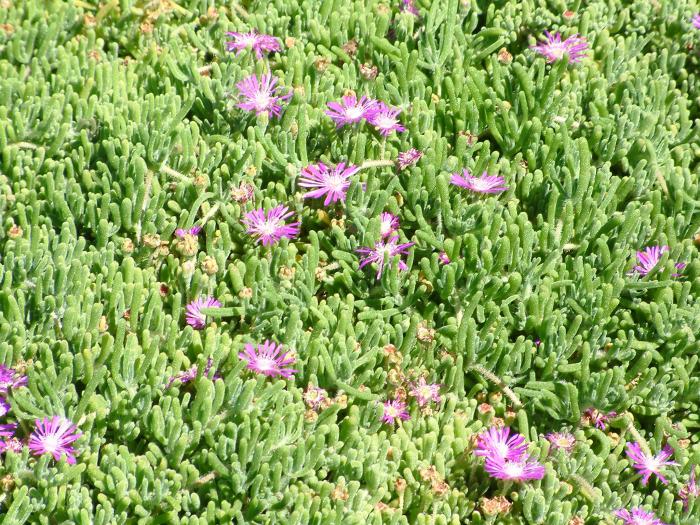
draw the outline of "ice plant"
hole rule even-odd
[[[618,509],[612,514],[623,521],[625,525],[667,525],[655,516],[652,512],[648,512],[638,507],[629,510],[625,509]]]
[[[597,428],[604,431],[609,420],[617,416],[616,412],[612,411],[606,414],[594,408],[589,408],[584,411],[583,415],[583,419],[591,423]]]
[[[456,173],[451,176],[450,183],[457,186],[465,188],[475,193],[490,194],[500,193],[509,189],[505,184],[505,179],[500,176],[491,176],[485,171],[481,177],[473,177],[468,169],[462,169],[462,175]]]
[[[282,111],[281,102],[286,101],[292,96],[291,91],[285,94],[281,94],[281,88],[277,86],[278,80],[269,73],[264,73],[259,81],[257,75],[253,74],[236,84],[240,94],[245,100],[239,103],[237,107],[250,112],[254,111],[257,115],[267,112],[275,116],[279,117]]]
[[[256,238],[257,242],[261,242],[265,246],[271,245],[279,241],[283,238],[293,238],[297,236],[299,232],[299,222],[286,224],[285,220],[294,215],[289,210],[287,206],[279,205],[266,212],[261,208],[246,213],[242,221],[249,234]]]
[[[17,423],[9,423],[5,424],[0,424],[0,437],[12,437],[17,427]]]
[[[650,273],[658,264],[663,254],[669,250],[669,246],[663,245],[660,246],[656,245],[644,248],[644,250],[636,253],[637,260],[638,264],[633,269],[628,272],[628,275],[638,274],[644,276]],[[676,263],[675,267],[680,270],[686,267],[685,263]],[[672,276],[679,276],[677,273]]]
[[[587,56],[588,44],[585,38],[578,35],[574,35],[563,40],[558,32],[553,35],[545,30],[546,40],[530,47],[535,51],[545,57],[549,63],[566,58],[567,62],[572,63],[577,63]]]
[[[383,238],[391,236],[399,227],[399,218],[395,215],[388,212],[383,212],[380,216],[380,233]]]
[[[197,298],[197,299],[189,303],[186,308],[186,323],[196,329],[203,329],[206,324],[206,315],[200,310],[207,308],[217,308],[223,306],[219,301],[212,297],[208,297],[205,299]]]
[[[404,170],[408,167],[415,164],[422,158],[423,154],[422,152],[414,148],[409,149],[409,150],[399,153],[397,160],[398,167],[400,171]]]
[[[75,452],[72,445],[81,435],[77,428],[71,421],[59,416],[54,416],[50,418],[38,419],[35,421],[36,427],[30,436],[28,442],[29,449],[36,455],[41,455],[47,453],[52,454],[55,460],[59,460],[63,454],[70,465],[76,463]]]
[[[632,466],[638,473],[642,475],[642,484],[646,485],[652,475],[656,475],[662,483],[667,484],[668,480],[661,474],[661,468],[668,466],[676,466],[679,464],[668,459],[673,455],[673,450],[668,444],[663,448],[661,452],[656,455],[649,455],[644,452],[639,444],[628,442],[626,446],[627,447],[626,454],[630,458]]]
[[[683,503],[684,509],[687,510],[688,509],[689,501],[691,498],[695,499],[700,497],[700,486],[696,483],[695,472],[695,465],[693,465],[690,475],[688,483],[681,488],[679,492],[679,496]]]
[[[374,111],[368,117],[368,121],[379,131],[381,135],[387,136],[394,132],[402,132],[406,129],[399,123],[398,116],[402,111],[401,109],[388,106],[382,102],[377,102]]]
[[[324,206],[327,206],[332,203],[345,200],[347,191],[351,183],[350,178],[358,173],[360,168],[353,165],[346,166],[345,163],[339,163],[336,167],[331,168],[322,163],[310,165],[302,169],[299,186],[314,189],[304,194],[304,198],[319,198],[325,195]]]
[[[263,57],[263,53],[276,52],[281,51],[281,46],[279,42],[275,37],[268,35],[259,33],[254,30],[248,33],[230,32],[224,34],[234,40],[226,42],[227,51],[231,52],[235,51],[237,56],[247,49],[252,50],[259,59]]]
[[[26,376],[19,373],[13,369],[0,364],[0,394],[6,394],[10,388],[18,388],[22,386],[26,386],[28,381]]]
[[[441,251],[438,256],[438,258],[441,263],[446,265],[451,263],[451,261],[449,257],[446,253],[445,251]]]
[[[549,433],[544,437],[550,442],[553,449],[559,449],[563,450],[569,454],[574,448],[576,443],[576,439],[574,435],[570,433],[566,432],[557,432],[555,433]]]
[[[398,420],[407,420],[411,417],[406,409],[406,405],[403,401],[396,399],[386,401],[383,405],[384,409],[382,419],[383,422],[389,424],[393,424]]]
[[[434,383],[427,383],[424,377],[420,377],[418,381],[412,385],[409,394],[415,398],[421,408],[431,402],[439,403],[441,401],[440,390],[441,385]]]
[[[529,460],[529,456],[526,454],[517,460],[513,461],[499,457],[486,457],[484,468],[489,475],[494,478],[499,479],[519,482],[524,481],[542,479],[545,474],[545,467],[537,461]]]
[[[201,231],[201,227],[199,226],[194,226],[194,227],[187,229],[185,229],[179,228],[175,230],[175,235],[179,238],[183,238],[187,235],[191,235],[194,236],[198,235]]]
[[[376,279],[380,279],[386,263],[391,264],[395,256],[400,256],[407,253],[407,250],[414,244],[413,242],[398,244],[399,236],[394,234],[390,239],[377,242],[373,248],[363,247],[355,250],[362,255],[359,267],[362,268],[372,263],[376,263],[378,267],[377,275]],[[398,269],[404,271],[408,269],[407,265],[400,258],[398,261]]]
[[[337,128],[341,128],[345,126],[357,123],[372,116],[377,106],[377,101],[373,99],[363,96],[359,99],[353,95],[343,96],[340,103],[336,102],[331,102],[327,103],[328,108],[325,112],[336,124]]]
[[[509,427],[505,427],[501,428],[492,426],[478,435],[474,455],[489,458],[513,461],[517,461],[526,455],[527,447],[524,436],[517,433],[510,435],[511,432]]]
[[[273,377],[280,376],[289,379],[297,370],[286,368],[295,362],[295,358],[288,353],[282,351],[282,347],[268,340],[262,344],[254,345],[249,343],[245,345],[244,351],[239,353],[238,357],[243,360],[247,361],[247,368],[257,373]]]

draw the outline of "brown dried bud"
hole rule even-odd
[[[504,418],[507,424],[511,424],[515,420],[517,416],[516,412],[515,412],[511,410],[506,410],[505,415],[504,413]]]
[[[314,66],[318,72],[322,72],[326,71],[329,66],[331,62],[329,58],[324,56],[322,56],[317,58],[314,62]]]
[[[360,64],[359,68],[361,76],[367,80],[375,80],[378,74],[378,67],[369,63]]]
[[[479,405],[478,406],[478,410],[480,414],[484,415],[490,413],[494,411],[493,407],[489,404],[487,403],[483,403]]]
[[[100,60],[102,55],[100,51],[96,49],[94,49],[88,52],[88,58],[89,58],[95,61],[99,61]]]
[[[342,50],[348,55],[351,57],[354,57],[358,50],[358,44],[356,40],[352,39],[351,39],[342,46]]]
[[[163,241],[158,248],[158,255],[162,257],[166,257],[170,254],[170,250],[167,242]]]
[[[304,414],[304,420],[311,423],[315,422],[318,418],[318,414],[315,410],[311,409],[307,409]]]
[[[13,225],[8,229],[7,234],[11,239],[16,239],[22,237],[23,233],[23,229],[19,226],[17,225]]]
[[[107,331],[109,327],[106,316],[101,316],[98,323],[98,327],[97,327],[99,332],[103,333]]]
[[[529,165],[527,161],[528,160],[522,159],[519,162],[519,166],[525,170],[527,170],[529,166]]]
[[[393,460],[394,458],[394,450],[392,447],[388,447],[386,457],[389,460]]]
[[[286,37],[284,41],[286,47],[289,48],[294,47],[294,46],[296,43],[296,39],[292,37]]]
[[[95,16],[89,13],[84,15],[83,20],[83,24],[87,27],[92,27],[96,26],[97,22],[97,20]]]
[[[13,476],[8,474],[0,478],[0,488],[5,492],[11,492],[14,488],[15,484]]]
[[[576,15],[576,13],[570,10],[565,10],[562,15],[565,20],[569,21],[573,19]]]
[[[573,486],[567,482],[563,481],[560,482],[560,483],[562,487],[563,487],[566,494],[569,495],[573,492]]]
[[[615,447],[619,444],[621,439],[619,434],[612,432],[608,432],[608,437],[613,447]]]
[[[401,478],[397,478],[395,482],[395,490],[399,493],[400,493],[404,492],[407,486],[407,483],[405,479]]]
[[[417,331],[417,339],[424,343],[430,343],[434,340],[435,334],[435,330],[427,327],[424,322],[418,326]]]
[[[133,241],[129,238],[126,238],[122,240],[122,251],[127,254],[129,254],[133,252],[135,248]]]
[[[401,371],[397,369],[391,369],[388,373],[387,378],[388,382],[393,385],[400,385],[403,381],[404,377]]]
[[[497,391],[490,394],[489,393],[489,398],[490,402],[494,404],[498,404],[502,399],[503,398],[503,394],[502,393]]]
[[[687,449],[690,445],[691,441],[688,439],[679,439],[678,442],[678,446],[683,449]]]
[[[496,427],[499,428],[501,428],[505,426],[505,423],[503,419],[498,417],[496,417],[492,419],[491,424]]]
[[[695,244],[698,246],[700,246],[700,232],[699,232],[695,234],[694,239],[693,239]]]
[[[473,146],[478,140],[478,136],[474,134],[473,134],[469,131],[461,131],[460,130],[459,135],[464,136],[467,138],[467,142],[468,146]]]
[[[505,47],[499,50],[498,55],[498,60],[503,64],[508,65],[512,63],[513,58],[512,56]]]
[[[131,309],[127,309],[122,313],[122,317],[127,321],[131,319]]]
[[[241,183],[240,185],[231,189],[230,194],[232,199],[237,202],[243,204],[254,198],[254,192],[255,188],[253,185],[246,183]],[[251,166],[252,169],[255,170],[254,166]]]
[[[205,189],[209,184],[209,180],[207,176],[202,174],[199,174],[194,177],[193,183],[196,188],[201,189]]]
[[[332,219],[331,222],[331,226],[333,226],[337,227],[342,230],[346,229],[345,228],[345,220],[343,219]]]
[[[295,121],[293,121],[290,125],[289,130],[293,137],[296,138],[298,134],[299,128],[298,123]]]
[[[376,503],[374,507],[376,511],[380,512],[389,511],[393,511],[394,509],[388,505],[380,501]]]
[[[482,498],[481,503],[481,508],[484,514],[490,516],[494,516],[498,514],[505,514],[511,509],[512,503],[503,496],[501,495],[492,498]]]
[[[146,21],[142,22],[139,27],[142,34],[150,34],[152,33],[154,28],[152,23],[150,21],[146,20]]]
[[[33,363],[33,359],[29,359],[27,360],[20,360],[15,364],[13,368],[17,373],[22,375],[26,374],[26,373],[28,369]]]
[[[572,518],[571,519],[568,523],[568,525],[584,525],[585,522],[584,519],[578,516],[576,516]]]
[[[15,32],[14,31],[14,27],[13,25],[8,23],[3,23],[5,24],[0,24],[0,31],[4,32],[5,34],[10,35]]]
[[[238,296],[243,299],[248,299],[252,298],[253,292],[252,288],[246,287],[245,287],[239,292]]]
[[[176,242],[176,248],[180,254],[186,257],[191,257],[195,255],[198,251],[199,247],[199,241],[197,235],[186,234]]]
[[[143,244],[150,248],[157,248],[161,246],[161,242],[160,238],[158,234],[146,234],[143,238]]]
[[[184,275],[187,276],[194,274],[195,268],[196,267],[194,259],[189,259],[182,262],[181,266],[181,270]]]
[[[159,288],[159,292],[162,297],[166,297],[169,293],[169,287],[168,285],[164,283],[160,283]]]
[[[431,96],[431,100],[436,104],[440,102],[440,96],[435,93],[434,92]]]
[[[337,485],[334,489],[331,494],[331,498],[335,500],[339,500],[346,501],[350,495],[344,485]]]
[[[289,280],[287,281],[294,279],[296,271],[296,267],[293,267],[281,266],[278,272],[279,277],[284,280]]]
[[[206,256],[202,261],[201,266],[202,270],[208,275],[213,275],[217,273],[219,269],[217,262],[215,258],[211,256]]]

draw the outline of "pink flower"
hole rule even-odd
[[[186,323],[196,329],[203,329],[206,325],[206,315],[200,311],[206,308],[217,308],[223,306],[219,301],[212,297],[208,297],[205,299],[198,298],[187,305],[186,310]]]
[[[17,427],[17,423],[9,423],[5,424],[0,424],[0,437],[12,437]]]
[[[406,404],[402,401],[395,399],[396,400],[386,401],[383,405],[384,409],[382,419],[383,422],[389,424],[394,424],[398,420],[407,420],[411,418],[406,408]]]
[[[388,237],[393,233],[399,228],[399,218],[396,216],[388,212],[383,212],[380,216],[380,233],[383,238]]]
[[[379,131],[381,135],[387,136],[394,132],[402,132],[406,129],[399,123],[398,116],[402,110],[399,108],[390,107],[382,102],[377,102],[374,110],[371,115],[368,116],[367,120]]]
[[[700,486],[697,485],[695,475],[695,465],[693,465],[690,475],[688,483],[681,488],[679,492],[679,496],[682,501],[684,505],[684,509],[687,510],[688,508],[689,501],[691,498],[695,499],[700,497]]]
[[[254,30],[248,33],[226,32],[225,35],[234,39],[225,43],[226,47],[229,52],[236,51],[236,57],[246,49],[251,49],[259,59],[263,57],[263,52],[277,52],[281,50],[281,46],[279,42],[275,37],[268,35],[259,33]]]
[[[441,400],[440,391],[441,384],[433,384],[427,383],[424,377],[420,377],[418,381],[412,385],[409,394],[415,398],[421,408],[431,402],[440,403]]]
[[[601,430],[606,430],[606,425],[610,419],[617,417],[617,412],[612,411],[606,414],[603,413],[594,408],[589,408],[584,411],[584,419],[588,420],[592,424],[597,428]]]
[[[693,15],[691,22],[692,20],[692,24],[696,29],[700,29],[700,13]]]
[[[185,229],[179,228],[175,230],[175,234],[178,238],[182,238],[188,235],[196,236],[200,233],[202,228],[199,226],[194,226],[194,227],[187,229]]]
[[[238,357],[243,360],[247,361],[247,368],[257,373],[272,377],[279,376],[289,379],[297,370],[285,368],[295,362],[295,358],[287,353],[282,351],[281,345],[277,345],[273,342],[267,340],[262,344],[255,346],[249,343],[245,345],[245,350],[239,353]]]
[[[658,455],[648,455],[643,451],[638,443],[629,443],[628,441],[627,446],[626,455],[630,458],[633,468],[642,474],[642,484],[646,485],[652,475],[656,475],[662,483],[667,484],[668,480],[661,474],[661,468],[668,466],[675,466],[679,463],[667,460],[673,455],[673,449],[667,444]]]
[[[669,246],[664,245],[660,246],[651,246],[647,247],[642,251],[636,253],[638,264],[633,269],[628,272],[628,275],[638,274],[644,276],[650,273],[658,264],[663,254],[669,250]],[[687,265],[684,263],[676,263],[675,267],[681,271]],[[675,278],[681,274],[675,273],[673,275]]]
[[[181,384],[185,384],[196,379],[198,371],[197,365],[194,365],[187,370],[171,376],[165,388],[169,388],[176,381],[180,381]],[[202,373],[204,377],[209,377],[213,362],[211,358],[209,357]],[[213,381],[221,378],[218,372],[215,372],[211,378]]]
[[[325,195],[324,206],[327,206],[332,203],[345,200],[347,190],[351,184],[350,178],[358,173],[361,168],[351,165],[347,166],[343,163],[338,164],[335,168],[331,169],[322,163],[310,165],[302,169],[299,186],[306,188],[315,188],[314,190],[306,193],[303,198],[319,198]]]
[[[19,373],[15,370],[4,365],[0,364],[0,394],[6,394],[10,388],[15,389],[27,385],[28,380],[26,376]]]
[[[11,407],[11,406],[7,401],[7,400],[1,397],[0,398],[0,417],[5,416],[10,411]]]
[[[371,263],[376,263],[378,266],[377,279],[380,279],[386,262],[391,264],[395,256],[406,254],[408,248],[415,244],[414,242],[398,244],[399,235],[394,235],[389,240],[377,242],[373,248],[365,247],[355,250],[363,256],[360,261],[360,269]],[[408,269],[407,265],[400,259],[398,261],[398,268],[403,271]]]
[[[275,116],[280,117],[282,108],[280,103],[289,99],[292,95],[291,91],[285,94],[278,93],[281,89],[277,84],[279,80],[268,73],[262,75],[260,82],[254,73],[237,84],[236,85],[241,95],[246,100],[238,104],[239,108],[250,112],[254,111],[258,115],[262,113],[267,112]]]
[[[638,507],[631,510],[631,511],[624,509],[618,509],[612,514],[616,517],[624,521],[625,525],[667,525],[656,517],[652,512],[647,512]]]
[[[441,263],[445,265],[450,264],[451,262],[450,258],[448,256],[445,251],[441,251],[439,254],[438,258]]]
[[[562,41],[560,32],[553,35],[545,30],[546,40],[530,47],[535,51],[545,57],[549,63],[555,62],[556,60],[565,59],[570,63],[577,63],[587,56],[588,44],[585,38],[578,35],[574,35]]]
[[[414,0],[402,0],[400,10],[402,12],[406,12],[411,14],[415,16],[419,16],[419,12],[414,3]]]
[[[15,437],[10,437],[4,440],[0,440],[0,453],[3,453],[7,451],[11,451],[15,453],[19,453],[22,451],[23,447],[22,443]]]
[[[524,436],[515,432],[511,437],[509,427],[500,428],[493,426],[478,434],[476,447],[473,455],[512,461],[518,461],[526,455],[527,447]]]
[[[548,433],[545,438],[550,442],[553,449],[559,449],[563,450],[569,454],[574,448],[576,444],[576,438],[573,434],[566,432],[557,432],[555,433]]]
[[[538,462],[529,460],[529,456],[525,454],[520,459],[513,461],[499,457],[487,457],[484,468],[489,475],[494,478],[519,482],[529,480],[543,479],[546,471],[545,467]]]
[[[490,194],[500,193],[509,189],[505,184],[505,179],[500,176],[491,176],[485,171],[480,178],[472,176],[469,170],[463,168],[462,175],[456,173],[451,176],[450,183],[457,186],[465,188],[475,193]]]
[[[412,148],[404,152],[399,153],[397,161],[398,166],[400,171],[402,171],[408,167],[417,163],[422,157],[423,153],[416,149]]]
[[[29,438],[28,445],[29,449],[36,455],[41,455],[47,453],[51,453],[56,461],[60,460],[61,456],[65,455],[66,459],[69,464],[76,464],[75,453],[72,445],[82,434],[78,431],[76,426],[70,421],[60,416],[53,416],[53,417],[35,421],[36,427]]]
[[[269,246],[279,241],[283,238],[287,238],[291,239],[297,236],[300,230],[298,222],[288,224],[284,223],[286,219],[293,216],[293,212],[288,211],[288,207],[279,205],[266,212],[261,208],[246,213],[242,221],[247,230],[247,233],[256,238],[256,242],[262,242],[263,246]]]
[[[377,101],[363,95],[359,100],[353,95],[348,95],[341,98],[341,103],[335,102],[330,102],[326,105],[331,109],[324,111],[336,124],[337,128],[356,123],[371,117],[376,109]]]

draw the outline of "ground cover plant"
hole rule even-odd
[[[700,521],[700,368],[698,355],[700,268],[700,84],[700,6],[691,0],[295,0],[247,1],[181,0],[0,0],[0,524],[398,524],[697,525]]]

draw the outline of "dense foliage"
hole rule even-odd
[[[691,475],[700,458],[700,256],[700,54],[700,32],[691,21],[699,6],[692,0],[268,0],[70,0],[0,0],[0,358],[6,378],[0,380],[0,424],[12,426],[0,456],[0,523],[155,524],[589,524],[700,524],[700,500]],[[502,481],[491,477],[499,469],[479,454],[481,429],[507,426],[522,436],[534,468],[531,480]],[[337,128],[327,105],[356,94],[401,110],[395,127],[385,131],[377,115]],[[306,198],[318,163],[353,166],[338,199]],[[279,113],[243,106],[245,78],[278,77]],[[547,31],[585,39],[586,55],[548,58],[533,48]],[[288,206],[288,233],[266,242],[248,213]],[[227,48],[228,33],[255,31],[275,37],[266,51]],[[502,177],[493,193],[470,192],[467,173]],[[65,454],[41,437],[65,421]],[[267,340],[282,346],[256,369],[253,362]],[[368,252],[387,242],[397,249],[360,267]],[[666,449],[673,464],[632,464]],[[419,156],[397,166],[398,155],[413,148]],[[392,234],[386,235],[381,213],[392,213]],[[657,245],[651,262],[636,253]],[[641,508],[661,521],[641,521]]]

